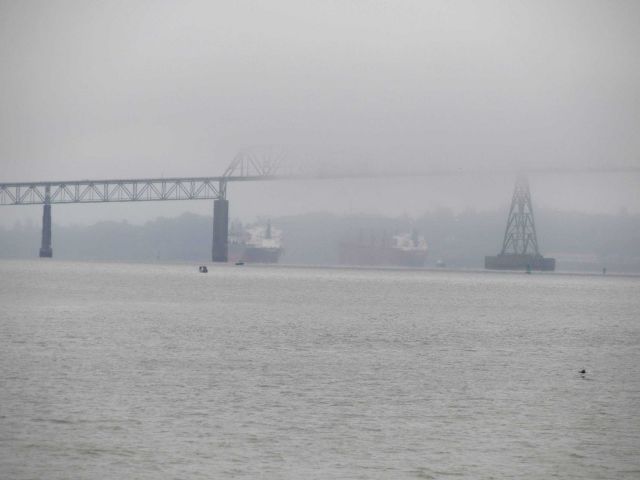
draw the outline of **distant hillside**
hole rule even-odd
[[[360,215],[341,216],[321,213],[275,218],[271,222],[284,231],[284,252],[281,263],[330,265],[338,262],[338,243],[357,237],[359,231],[391,234],[416,228],[426,237],[430,248],[428,266],[440,259],[453,268],[482,268],[484,256],[497,253],[501,245],[506,214],[502,212],[481,213],[470,211],[456,215],[445,209],[426,213],[419,218]],[[212,225],[210,217],[189,214],[173,218],[158,218],[141,226],[120,222],[101,222],[88,226],[53,226],[54,257],[62,259],[144,261],[184,261],[205,262],[210,260]],[[640,215],[597,215],[542,210],[536,213],[539,241],[544,254],[558,257],[558,269],[599,271],[604,265],[611,271],[640,272]],[[37,255],[41,233],[39,227],[17,225],[10,229],[0,229],[0,258],[32,258]]]

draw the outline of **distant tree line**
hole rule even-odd
[[[388,235],[417,229],[429,243],[429,266],[440,260],[453,268],[482,268],[484,256],[498,253],[504,232],[505,212],[478,212],[470,210],[456,214],[447,208],[428,212],[417,218],[370,215],[338,215],[319,213],[273,218],[272,223],[284,232],[284,251],[280,263],[335,265],[338,261],[339,242],[354,240],[359,235]],[[210,217],[186,213],[174,218],[158,218],[141,225],[133,225],[126,222],[101,222],[87,226],[53,226],[54,257],[59,259],[141,261],[206,261],[210,259],[212,224]],[[539,242],[543,254],[558,257],[558,269],[596,271],[606,266],[609,271],[640,272],[640,215],[607,215],[539,210],[536,214]],[[37,254],[41,234],[39,226],[17,224],[12,228],[0,228],[0,258],[34,258]]]

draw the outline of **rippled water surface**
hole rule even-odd
[[[640,478],[640,279],[611,277],[218,266],[201,275],[193,265],[146,265],[53,262],[0,262],[0,478],[24,479],[167,478],[446,478]]]

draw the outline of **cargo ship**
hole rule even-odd
[[[270,220],[265,224],[257,224],[244,228],[240,222],[233,222],[230,228],[228,248],[229,246],[228,257],[230,262],[258,263],[278,263],[280,257],[282,253],[282,231],[272,226]]]
[[[370,232],[367,239],[361,230],[356,241],[340,243],[339,254],[339,260],[342,265],[375,266],[394,266],[418,268],[424,267],[427,258],[428,248],[426,240],[415,230],[409,233],[402,233],[389,236],[384,233],[377,236]]]

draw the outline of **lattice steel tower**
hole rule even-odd
[[[507,221],[501,252],[496,256],[485,256],[485,268],[489,269],[510,270],[540,270],[553,271],[555,267],[555,258],[544,258],[540,253],[538,244],[534,217],[528,181],[524,175],[519,175],[517,178]]]
[[[524,255],[539,255],[538,245],[535,224],[528,181],[525,176],[521,175],[517,179],[513,195],[502,247],[501,255],[509,254]]]

